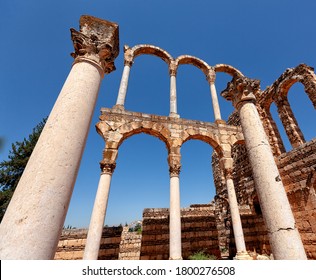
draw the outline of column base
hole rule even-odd
[[[175,258],[169,257],[169,260],[183,260],[183,258],[181,257],[173,257]]]
[[[176,113],[172,112],[169,114],[169,117],[174,118],[180,118],[180,115]]]
[[[221,119],[216,119],[215,122],[215,124],[226,124],[226,121]]]
[[[115,105],[111,108],[114,110],[122,111],[125,111],[124,105],[118,104]]]
[[[232,259],[237,260],[253,260],[253,258],[247,253],[249,252],[243,251],[241,252],[237,252],[236,256]]]

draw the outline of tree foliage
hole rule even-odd
[[[44,126],[46,122],[46,119],[43,119],[33,130],[31,134],[21,142],[17,142],[13,143],[10,152],[9,150],[8,160],[0,161],[0,222],[4,215],[6,209],[10,201],[14,191],[18,183],[23,172],[30,157]]]

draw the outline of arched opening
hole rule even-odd
[[[125,106],[125,110],[153,114],[168,116],[169,114],[170,81],[168,65],[164,61],[157,57],[150,55],[140,55],[135,60],[130,72],[129,83],[126,97]]]
[[[202,141],[191,140],[184,143],[181,148],[182,162],[182,167],[180,177],[181,201],[181,207],[187,207],[193,204],[209,204],[213,199],[215,194],[215,190],[211,162],[211,157],[213,150],[212,146]]]
[[[191,65],[184,64],[179,66],[177,74],[177,93],[178,113],[181,118],[211,122],[215,121],[214,120],[214,113],[213,111],[209,85],[207,81],[204,73],[199,69]]]
[[[227,121],[229,117],[234,111],[235,110],[233,106],[231,101],[228,101],[223,97],[221,95],[222,90],[226,88],[227,87],[227,83],[231,81],[232,77],[226,73],[222,72],[216,72],[216,77],[215,84],[217,92],[218,100],[221,111],[221,115],[223,120]]]
[[[285,131],[285,129],[281,121],[279,116],[277,107],[275,103],[273,102],[270,107],[270,112],[275,123],[280,134],[280,136],[283,142],[286,153],[292,149],[292,146],[287,135]]]
[[[160,140],[143,133],[130,136],[123,142],[119,149],[119,154],[117,160],[117,166],[113,175],[111,185],[111,189],[105,223],[109,225],[115,225],[129,223],[136,220],[141,220],[144,208],[169,208],[169,176],[167,158],[167,150],[165,144]]]
[[[313,120],[316,120],[316,112],[309,98],[304,89],[304,85],[298,82],[291,86],[288,92],[288,98],[290,105],[299,127],[304,136],[305,140],[309,141],[315,137],[316,133],[316,129]]]

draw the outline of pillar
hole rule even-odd
[[[248,260],[253,259],[249,255],[246,249],[245,241],[242,226],[239,210],[233,179],[233,158],[221,158],[221,164],[224,171],[225,177],[228,196],[228,200],[230,209],[232,224],[235,242],[237,253],[235,259],[240,260]]]
[[[177,64],[173,61],[172,60],[169,66],[170,82],[170,117],[179,117],[179,115],[177,113],[177,101],[176,82]]]
[[[116,165],[115,162],[109,163],[105,163],[101,162],[101,168],[102,172],[100,178],[95,200],[90,222],[86,243],[84,253],[83,260],[97,260],[98,258],[99,251],[101,240],[103,230],[107,207],[110,188],[111,179]]]
[[[255,104],[255,95],[259,88],[259,81],[250,79],[242,76],[235,76],[222,93],[222,97],[232,101],[235,108],[239,111],[240,121],[250,162],[252,169],[255,185],[267,230],[272,251],[275,259],[292,259],[297,260],[302,259],[306,259],[306,256],[300,235],[296,227],[294,217],[276,164]]]
[[[223,120],[221,118],[220,108],[218,100],[217,95],[215,84],[216,74],[214,69],[212,68],[211,67],[207,76],[207,80],[208,80],[210,87],[211,96],[212,100],[212,104],[214,113],[215,122],[223,122]]]
[[[88,16],[81,16],[80,21],[80,32],[71,28],[71,33],[75,51],[72,55],[75,59],[74,63],[67,79],[49,116],[45,126],[30,158],[9,205],[0,227],[0,259],[53,259],[61,233],[78,171],[100,86],[104,73],[109,73],[115,69],[114,60],[118,53],[118,26],[113,23]]]
[[[278,99],[274,102],[276,103],[279,116],[292,147],[295,148],[305,143],[305,140],[303,134],[300,129],[297,122],[289,103],[287,97],[283,95],[280,95]]]
[[[181,238],[181,221],[180,198],[180,193],[179,176],[181,167],[180,158],[181,156],[177,154],[169,154],[168,159],[169,164],[170,184],[170,197],[169,220],[169,260],[178,260],[182,259]]]
[[[124,48],[124,67],[122,76],[119,89],[118,95],[115,108],[116,107],[120,108],[124,108],[126,95],[128,86],[128,83],[131,66],[133,65],[133,56],[131,50],[128,46],[125,45]]]

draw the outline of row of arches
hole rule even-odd
[[[163,60],[167,64],[170,77],[170,96],[169,101],[170,103],[169,116],[178,118],[179,116],[178,111],[176,77],[180,65],[192,65],[202,71],[209,85],[211,96],[215,122],[222,122],[222,118],[215,85],[216,73],[221,72],[225,73],[231,76],[244,76],[238,69],[226,64],[218,64],[214,66],[211,66],[201,59],[190,55],[182,55],[174,58],[166,51],[156,46],[143,44],[141,45],[137,45],[132,48],[126,45],[124,47],[124,67],[116,104],[116,108],[124,109],[130,73],[131,68],[135,61],[136,57],[143,55],[150,55],[155,56]]]
[[[127,45],[124,46],[124,64],[133,65],[134,61],[137,56],[146,54],[149,55],[153,55],[158,57],[165,61],[169,67],[170,71],[175,71],[176,74],[177,69],[180,65],[189,64],[193,65],[198,68],[207,76],[209,75],[209,71],[212,70],[215,72],[224,72],[232,76],[237,75],[243,76],[243,74],[237,69],[230,65],[226,64],[218,64],[214,66],[211,66],[201,59],[194,56],[188,55],[181,55],[176,58],[174,58],[166,51],[159,47],[153,45],[145,44],[139,44],[131,48]]]
[[[266,131],[269,136],[270,143],[275,155],[277,156],[287,151],[286,149],[276,122],[273,117],[273,111],[275,107],[282,126],[292,148],[296,148],[305,143],[306,141],[303,133],[296,118],[289,100],[289,91],[294,85],[298,84],[302,85],[307,96],[316,109],[316,76],[313,68],[301,63],[297,67],[288,69],[269,87],[258,95],[258,107],[262,117],[262,120],[266,128]],[[296,98],[302,99],[303,98],[296,95]]]

